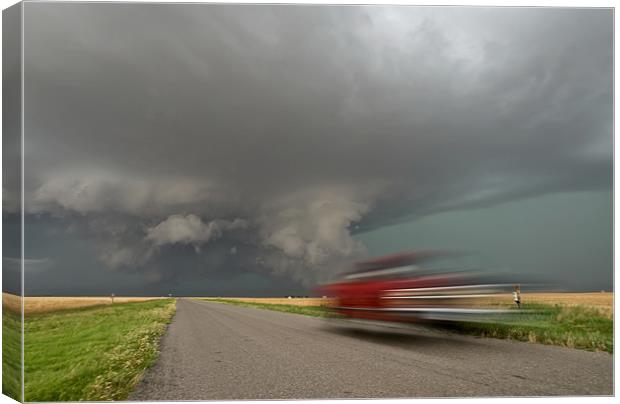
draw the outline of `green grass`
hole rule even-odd
[[[525,304],[522,311],[515,310],[514,315],[506,316],[493,323],[453,323],[449,325],[449,330],[464,334],[496,338],[511,339],[597,351],[613,352],[613,320],[596,308],[581,306],[570,307],[557,305],[533,304]],[[299,306],[243,302],[226,299],[203,299],[224,303],[320,317],[333,316],[325,307],[307,307]]]
[[[175,310],[175,299],[163,299],[153,301],[125,303],[54,312],[27,316],[25,323],[25,401],[98,401],[126,399],[141,375],[156,359],[158,342]]]
[[[574,306],[570,307],[558,305],[532,304],[524,304],[523,309],[532,311],[532,314],[526,311],[496,323],[465,323],[455,324],[450,328],[463,333],[488,337],[503,338],[576,348],[594,351],[602,351],[613,353],[613,320],[596,308],[584,306]]]
[[[22,401],[21,398],[21,314],[12,312],[4,309],[2,315],[2,393],[18,401]]]

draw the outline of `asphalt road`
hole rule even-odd
[[[397,332],[381,329],[326,327],[326,320],[305,316],[210,302],[182,299],[178,301],[176,315],[162,341],[160,357],[136,388],[129,400],[198,400],[429,397],[585,395],[613,395],[613,357],[609,354],[519,342],[454,335],[433,331]]]

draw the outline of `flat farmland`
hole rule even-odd
[[[25,309],[24,311],[26,315],[31,314],[51,312],[61,310],[74,309],[95,306],[112,304],[112,297],[30,297],[28,296],[24,298],[25,304]],[[3,293],[3,307],[8,310],[19,313],[21,310],[21,297],[7,293]],[[114,303],[142,302],[155,299],[161,299],[161,297],[114,297]]]
[[[596,293],[525,293],[521,295],[524,301],[530,301],[534,303],[548,304],[568,306],[575,306],[579,305],[597,308],[606,311],[610,314],[613,313],[613,305],[614,297],[612,292],[598,292]]]
[[[611,315],[613,312],[613,293],[609,292],[579,293],[577,292],[571,293],[549,292],[545,293],[522,293],[522,302],[567,306],[584,306],[596,308]],[[225,300],[250,303],[287,305],[307,307],[308,306],[323,306],[328,305],[334,301],[330,298],[260,298],[238,297],[226,297]],[[511,294],[503,294],[485,301],[489,303],[512,305],[513,303]],[[206,300],[215,298],[201,298]]]
[[[522,304],[527,305],[535,304],[536,305],[559,306],[565,308],[575,308],[580,307],[594,310],[603,316],[612,319],[613,315],[613,302],[614,300],[613,293],[607,292],[580,293],[576,292],[570,293],[562,292],[548,292],[544,293],[522,293]],[[512,294],[503,294],[491,298],[481,299],[480,303],[484,304],[506,306],[513,306]]]

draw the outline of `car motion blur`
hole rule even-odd
[[[344,273],[340,279],[332,283],[323,285],[319,289],[319,293],[331,298],[329,308],[343,318],[389,322],[422,323],[464,321],[488,321],[501,315],[516,311],[510,307],[511,295],[514,285],[508,282],[507,276],[462,263],[468,254],[455,252],[433,251],[416,251],[388,255],[356,263],[351,270]]]

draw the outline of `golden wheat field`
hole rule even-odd
[[[112,304],[111,297],[25,297],[24,313],[28,314],[48,312],[60,310],[79,308],[99,305]],[[7,293],[3,293],[3,308],[19,313],[21,310],[21,297]],[[157,297],[114,297],[114,303],[122,303],[138,301],[143,301],[157,299]]]
[[[594,293],[522,293],[523,300],[527,299],[530,301],[538,303],[554,304],[569,305],[567,306],[580,305],[591,306],[599,308],[613,308],[613,293],[607,292],[598,292]]]
[[[577,293],[579,292],[568,293],[566,292],[533,292],[531,293],[521,293],[522,303],[532,303],[552,305],[558,305],[566,307],[579,306],[583,306],[597,309],[601,314],[611,318],[613,315],[613,293],[607,292]],[[514,304],[510,293],[477,300],[477,302],[483,305],[498,306],[510,306]]]

